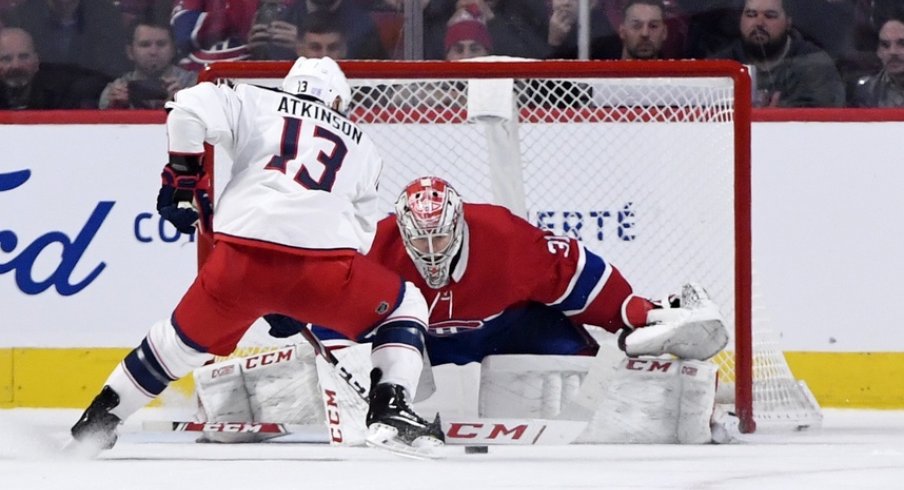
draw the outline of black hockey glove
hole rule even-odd
[[[209,180],[204,178],[203,174],[183,174],[174,169],[172,165],[168,163],[161,174],[162,185],[157,198],[157,210],[162,217],[175,226],[179,232],[190,234],[194,232],[196,222],[200,227],[202,232],[211,231],[212,207],[209,196]]]
[[[284,315],[273,313],[275,314],[268,314],[263,316],[264,320],[270,325],[269,335],[276,338],[286,338],[301,332],[301,329],[306,328],[304,324]]]

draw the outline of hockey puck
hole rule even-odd
[[[488,454],[488,446],[465,446],[465,454]]]

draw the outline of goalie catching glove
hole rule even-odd
[[[682,359],[706,360],[714,356],[726,346],[728,341],[728,333],[718,308],[703,287],[691,282],[683,286],[680,295],[657,304],[636,296],[630,296],[625,302],[622,308],[624,322],[634,328],[624,330],[619,339],[619,347],[629,356],[633,357],[646,355],[655,356],[670,354]]]
[[[200,156],[194,155],[171,155],[169,163],[165,166],[161,175],[162,184],[157,199],[157,211],[164,219],[174,225],[179,232],[189,234],[194,232],[197,223],[203,232],[211,231],[212,206],[209,196],[209,181],[204,174],[200,161]]]

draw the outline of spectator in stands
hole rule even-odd
[[[104,74],[111,80],[129,67],[124,54],[117,48],[125,43],[125,31],[121,23],[121,14],[109,0],[25,0],[10,12],[7,25],[23,28],[31,34],[41,60],[46,63],[75,65]]]
[[[547,43],[548,19],[546,0],[431,0],[424,10],[424,56],[428,59],[445,59],[444,39],[445,27],[457,10],[472,4],[479,8],[493,40],[493,49],[495,54],[529,58],[544,58],[550,49]]]
[[[792,20],[785,9],[784,0],[745,0],[739,25],[741,38],[713,57],[732,59],[755,67],[756,87],[754,106],[787,107],[841,107],[845,100],[845,90],[841,79],[833,61],[825,52],[792,31]]]
[[[482,18],[482,12],[473,4],[457,11],[450,20],[445,32],[444,44],[446,52],[446,60],[453,61],[489,55],[493,49],[493,42],[487,27]]]
[[[0,29],[0,79],[3,83],[0,95],[0,109],[22,109],[31,108],[30,99],[36,87],[32,82],[39,69],[39,58],[36,52],[30,35],[23,30],[14,28]]]
[[[657,59],[661,57],[663,45],[668,35],[668,31],[664,17],[664,8],[662,0],[628,0],[624,12],[624,20],[619,29],[619,36],[622,42],[622,48],[621,59],[628,60],[642,60]]]
[[[851,105],[857,107],[904,107],[904,15],[898,14],[882,22],[878,36],[877,55],[882,64],[882,69],[876,74],[861,78],[854,87],[851,99]]]
[[[575,59],[579,58],[577,33],[578,29],[578,0],[549,0],[550,12],[548,20],[548,29],[547,42],[549,46],[548,59]],[[616,33],[602,9],[600,9],[598,0],[591,0],[589,4],[590,10],[590,32],[589,59],[613,59],[618,57],[618,39]]]
[[[251,59],[260,60],[293,60],[297,57],[295,53],[298,35],[298,28],[292,20],[292,15],[282,0],[260,0],[259,5],[254,17],[248,36],[248,46]]]
[[[846,3],[853,3],[853,38],[851,50],[836,61],[846,86],[849,90],[849,94],[853,93],[854,87],[862,77],[876,73],[882,69],[882,64],[876,55],[878,47],[878,31],[885,19],[899,15],[897,12],[901,9],[901,0],[846,0]]]
[[[70,65],[57,65],[41,63],[31,35],[22,28],[0,28],[0,109],[74,109],[96,107],[98,96],[105,80],[97,75]]]
[[[324,12],[331,13],[337,20],[338,25],[343,26],[348,48],[348,58],[355,59],[387,59],[387,53],[381,42],[377,26],[369,12],[357,4],[355,0],[298,0],[293,10],[293,15],[296,25],[303,25],[307,16],[315,12]]]
[[[119,108],[142,109],[161,109],[166,101],[172,100],[177,91],[195,84],[197,77],[195,73],[173,65],[175,54],[174,42],[168,25],[164,25],[148,21],[139,21],[134,24],[131,30],[130,42],[125,47],[127,56],[134,64],[135,69],[118,78],[106,86],[100,97],[99,109]]]
[[[210,63],[218,61],[235,61],[253,57],[257,59],[294,59],[298,34],[293,10],[296,0],[185,0],[175,0],[171,21],[175,43],[179,56],[185,56],[178,64],[187,69],[198,70]]]
[[[660,58],[677,59],[685,57],[688,29],[689,16],[681,3],[677,0],[662,0],[662,9],[668,35],[660,51]],[[610,0],[601,3],[601,9],[611,26],[621,26],[625,19],[625,10],[631,5],[631,0]],[[622,49],[621,42],[616,34],[614,43],[616,59],[620,58]],[[695,2],[706,1],[704,0],[690,0]]]
[[[337,60],[347,58],[348,52],[348,46],[342,26],[338,23],[337,18],[328,12],[312,12],[306,16],[299,30],[299,35],[296,49],[297,55],[310,58],[327,56]]]

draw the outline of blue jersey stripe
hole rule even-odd
[[[149,369],[154,373],[159,373],[160,377],[167,382],[176,380],[177,378],[170,376],[160,363],[149,343],[147,336],[140,345],[139,357],[145,361]]]
[[[135,349],[127,355],[123,362],[125,368],[131,376],[134,381],[144,390],[151,395],[159,395],[167,386],[166,378],[152,371],[143,354],[140,347]]]
[[[401,320],[389,322],[381,326],[374,337],[372,347],[375,349],[384,344],[401,344],[410,345],[422,352],[424,347],[424,341],[425,329],[423,325],[415,321]]]
[[[595,290],[598,292],[600,283],[605,281],[608,277],[607,271],[609,267],[602,257],[589,250],[585,249],[586,260],[582,269],[576,272],[578,276],[573,288],[567,296],[557,303],[550,305],[562,311],[570,311],[574,310],[581,311],[585,309]]]

